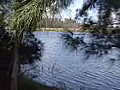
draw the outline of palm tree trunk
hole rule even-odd
[[[17,42],[16,41],[15,45],[14,58],[12,70],[11,77],[11,81],[10,90],[18,90],[18,81],[19,67],[19,56],[18,47],[19,47]]]

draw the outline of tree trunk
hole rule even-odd
[[[16,41],[15,46],[14,57],[12,70],[11,77],[11,81],[10,90],[18,90],[18,81],[19,67],[19,54],[18,49],[19,47],[17,42]]]

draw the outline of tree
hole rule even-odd
[[[12,76],[11,86],[11,90],[17,90],[17,81],[18,77],[17,79],[19,72],[19,66],[20,62],[19,58],[20,59],[19,53],[18,49],[19,51],[19,45],[20,45],[22,40],[24,36],[27,32],[31,32],[35,30],[37,26],[37,22],[38,22],[43,19],[42,18],[47,9],[50,9],[51,6],[55,4],[57,8],[57,9],[54,10],[60,9],[58,10],[63,9],[64,9],[69,6],[72,1],[73,0],[17,0],[16,5],[16,7],[13,15],[12,16],[12,22],[10,24],[12,30],[14,30],[15,34],[14,33],[15,45],[15,55],[14,53],[15,57],[13,67],[12,73],[11,78]]]
[[[82,8],[81,10],[80,8],[78,15],[77,13],[77,17],[84,15],[89,9],[96,8],[98,9],[98,25],[99,27],[98,28],[101,33],[106,34],[107,34],[107,26],[111,24],[112,23],[112,19],[110,18],[112,14],[113,10],[115,11],[113,12],[118,12],[120,7],[120,5],[119,7],[120,1],[118,0],[117,1],[111,0],[87,0],[84,4]]]
[[[87,41],[90,41],[90,44],[87,45],[87,43],[84,39],[84,37],[80,37],[75,34],[71,32],[66,33],[62,35],[62,38],[65,44],[65,46],[71,50],[83,50],[84,48],[85,53],[89,55],[91,54],[95,54],[102,55],[107,53],[107,50],[112,49],[110,48],[115,47],[120,48],[119,43],[120,45],[119,40],[120,36],[117,36],[113,38],[112,36],[108,35],[103,35],[108,33],[107,30],[108,24],[109,26],[112,22],[113,18],[110,17],[112,17],[112,13],[116,14],[117,15],[119,16],[115,18],[117,18],[117,22],[119,22],[119,20],[120,16],[119,18],[120,5],[119,7],[120,1],[116,0],[118,1],[110,0],[86,0],[88,1],[84,2],[82,9],[77,9],[78,14],[77,12],[76,17],[77,19],[83,17],[84,17],[84,24],[83,22],[84,27],[88,27],[87,28],[91,27],[95,23],[87,18],[87,14],[88,10],[90,10],[94,8],[96,8],[98,11],[98,19],[96,27],[97,26],[98,26],[97,29],[98,30],[97,33],[92,32],[92,33],[87,32],[89,33],[87,34],[91,34],[91,38],[92,38],[96,39],[94,41],[90,40]],[[85,38],[90,38],[89,36]],[[86,34],[85,34],[86,36],[88,35]],[[110,42],[112,43],[107,43]],[[98,33],[99,32],[101,33]]]

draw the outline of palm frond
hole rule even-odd
[[[49,7],[53,4],[51,3],[55,3],[55,0],[48,0],[50,1],[46,0],[32,0],[26,5],[25,5],[19,9],[17,10],[16,10],[15,14],[13,16],[13,20],[11,25],[12,29],[17,30],[28,30],[28,31],[32,29],[34,30],[36,27],[36,23],[40,21],[44,12],[46,11],[46,8],[51,8]],[[69,6],[72,0],[64,0],[60,2],[61,1],[57,0],[58,7],[64,8],[68,6],[68,4]],[[55,8],[54,11],[56,10]]]
[[[60,11],[58,10],[63,9],[67,7],[68,7],[73,0],[29,0],[29,1],[25,6],[24,4],[21,8],[20,6],[19,9],[15,11],[14,15],[12,17],[12,22],[10,22],[11,28],[12,29],[16,31],[16,35],[18,40],[19,36],[21,36],[21,32],[20,34],[21,30],[22,32],[26,31],[24,32],[30,32],[36,29],[37,25],[37,23],[41,21],[43,16],[47,9],[47,8],[51,9],[50,7],[54,6],[55,4],[55,8],[51,10],[56,11]],[[18,4],[20,4],[19,2]]]

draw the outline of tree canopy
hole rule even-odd
[[[87,0],[86,3],[85,1],[81,10],[80,8],[76,16],[77,17],[82,16],[86,14],[86,11],[87,13],[89,9],[90,10],[94,8],[96,8],[96,9],[98,12],[98,17],[97,15],[98,19],[98,23],[97,23],[99,27],[97,28],[102,30],[100,31],[103,33],[107,33],[106,29],[108,25],[114,24],[112,16],[113,13],[117,16],[119,12],[120,8],[120,1],[118,0]],[[119,18],[118,16],[117,18]]]

